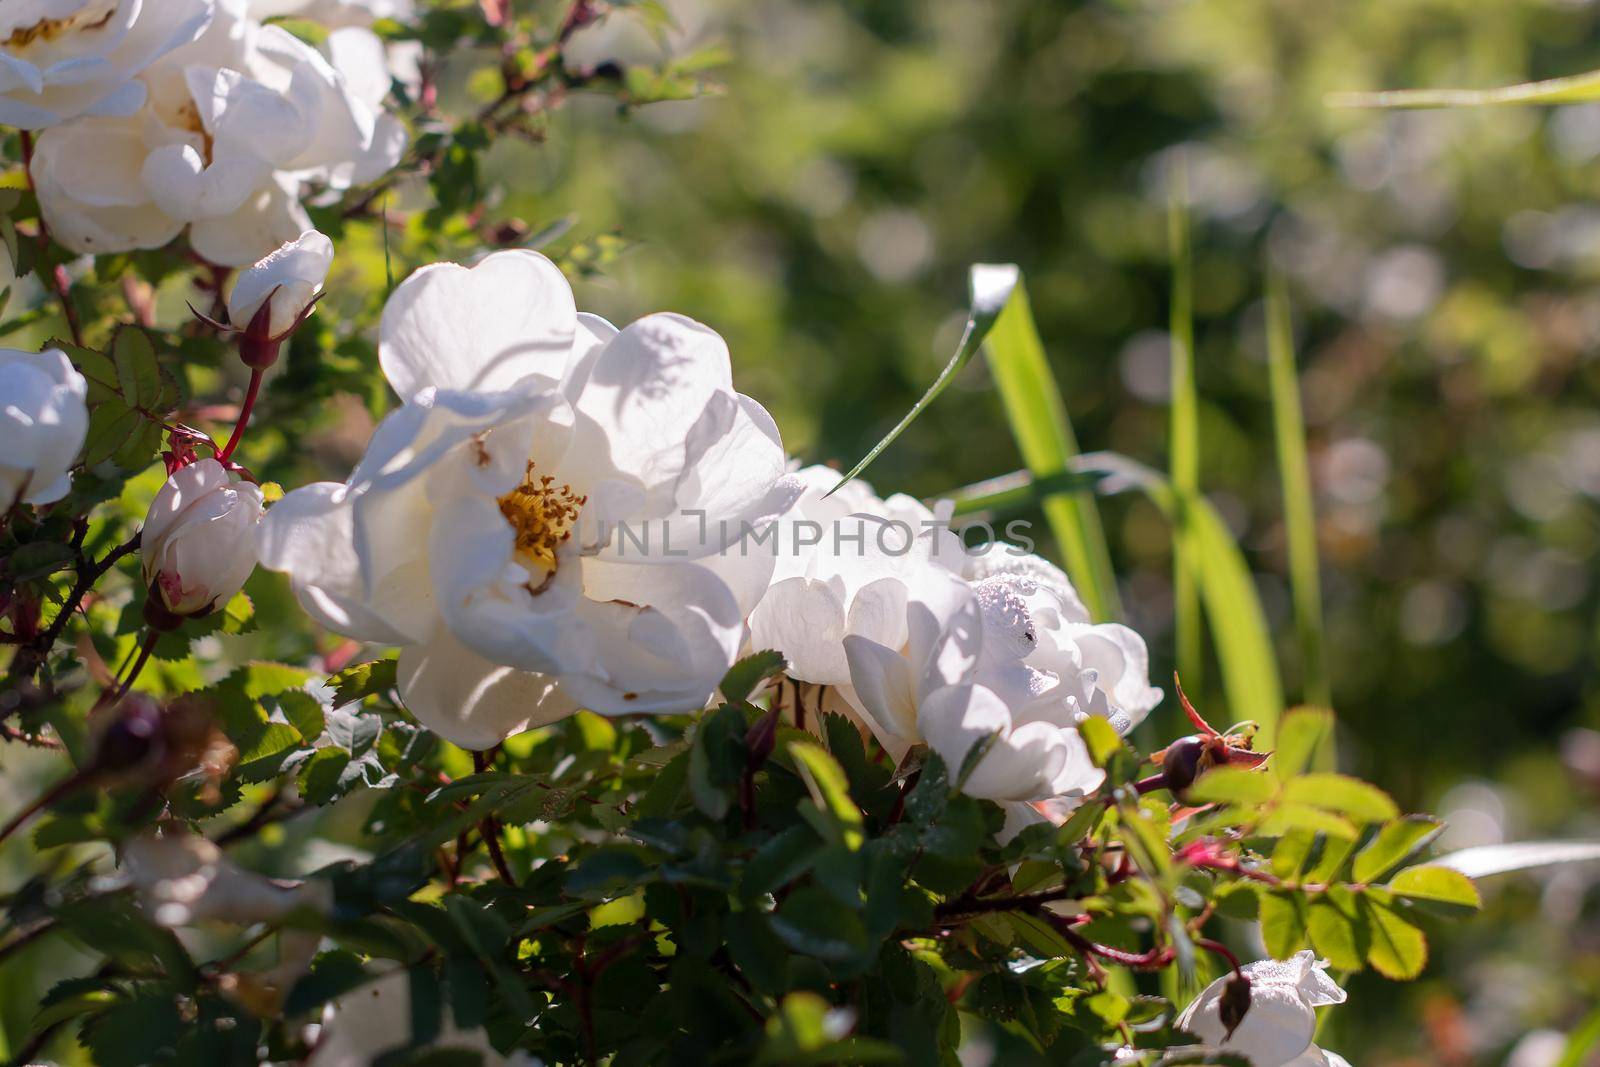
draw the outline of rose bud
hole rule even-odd
[[[278,345],[310,314],[321,292],[333,258],[333,244],[325,234],[309,229],[242,272],[234,284],[227,303],[231,327],[244,333],[240,349],[243,362],[255,369],[263,369],[276,361]]]
[[[1317,1019],[1315,1008],[1344,1002],[1347,994],[1325,974],[1326,964],[1317,960],[1311,951],[1303,951],[1285,961],[1263,960],[1248,965],[1209,984],[1178,1018],[1176,1026],[1200,1039],[1207,1048],[1244,1055],[1255,1067],[1299,1067],[1303,1065],[1343,1063],[1337,1056],[1320,1049],[1313,1043]]]
[[[159,617],[163,611],[178,619],[206,614],[236,594],[252,572],[257,561],[255,530],[264,510],[261,489],[230,474],[216,459],[205,459],[174,470],[156,496],[146,517],[141,544],[144,578],[151,592],[147,618],[158,628],[170,628],[176,621]]]
[[[38,505],[58,501],[70,488],[70,471],[85,440],[88,423],[86,402],[87,382],[61,350],[51,349],[38,353],[0,347],[0,435],[0,514],[21,502]]]

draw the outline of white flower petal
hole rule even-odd
[[[487,749],[513,735],[566,718],[579,708],[550,677],[489,663],[458,641],[443,627],[428,644],[403,646],[396,671],[402,703],[424,726],[456,745],[473,750]]]
[[[566,375],[576,329],[576,313],[571,290],[558,268],[543,255],[523,249],[493,253],[471,269],[444,262],[419,269],[397,287],[385,308],[380,329],[380,361],[386,377],[402,398],[409,399],[428,387],[466,391],[505,389],[533,374],[557,383]]]

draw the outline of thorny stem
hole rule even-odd
[[[235,427],[228,441],[218,456],[218,461],[225,464],[230,458],[241,440],[250,419],[261,385],[264,371],[260,369],[252,369],[250,379]]]
[[[1200,938],[1195,941],[1196,945],[1225,959],[1235,973],[1242,973],[1242,965],[1236,954],[1226,946],[1219,942],[1208,938]]]
[[[57,264],[51,273],[51,278],[55,292],[60,302],[74,344],[80,347],[84,344],[82,331],[75,308],[70,299],[71,280],[63,264]],[[25,173],[30,191],[35,191],[31,169],[34,147],[31,131],[23,130],[21,134],[21,148]],[[49,242],[49,230],[41,215],[38,224],[38,237],[41,250],[47,249]]]
[[[498,875],[502,882],[514,888],[518,883],[505,857],[500,839],[500,828],[493,815],[485,815],[479,825],[480,833]],[[492,768],[493,750],[488,751],[476,751],[472,753],[475,770],[481,774]]]
[[[84,779],[82,772],[73,772],[46,790],[41,795],[15,815],[0,831],[0,844],[6,840],[34,815],[59,799],[78,786]]]
[[[159,631],[151,630],[146,637],[133,664],[109,700],[102,698],[101,703],[115,705],[124,698],[146,665],[161,635]]]
[[[91,564],[81,558],[76,582],[51,625],[39,635],[30,647],[21,651],[13,665],[16,676],[20,679],[31,676],[41,666],[73,615],[80,609],[83,600],[100,578],[125,556],[140,546],[141,533],[135,533],[130,539],[108,552],[99,562]]]

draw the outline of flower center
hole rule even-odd
[[[568,484],[557,485],[551,476],[534,474],[534,464],[529,462],[523,483],[498,499],[499,510],[514,529],[516,552],[524,559],[538,566],[547,576],[553,575],[557,567],[557,548],[570,537],[587,497],[576,494]]]

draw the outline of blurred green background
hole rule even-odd
[[[1488,86],[1600,67],[1600,6],[1575,0],[1109,0],[1098,2],[764,0],[671,5],[678,24],[662,43],[618,17],[574,40],[568,63],[681,54],[725,44],[724,94],[617,116],[614,101],[577,96],[553,116],[545,144],[498,144],[486,166],[505,194],[495,211],[539,225],[575,212],[574,237],[620,232],[629,250],[579,289],[580,304],[619,320],[668,307],[710,322],[730,340],[738,384],[773,410],[792,454],[848,466],[896,422],[956,347],[970,262],[1019,262],[1082,445],[1166,466],[1169,193],[1176,161],[1185,163],[1194,230],[1203,484],[1250,553],[1280,645],[1291,700],[1299,695],[1262,332],[1263,264],[1269,259],[1290,278],[1318,509],[1332,678],[1344,765],[1452,822],[1445,846],[1550,836],[1600,837],[1600,704],[1596,698],[1600,460],[1600,105],[1380,114],[1327,108],[1326,92],[1404,86]],[[1359,1065],[1555,1064],[1563,1033],[1600,1000],[1600,897],[1593,868],[1492,885],[1484,920],[1439,933],[1428,975],[1410,988],[1362,977],[1323,1042]],[[980,360],[869,472],[877,488],[931,495],[1020,466]],[[1149,640],[1158,683],[1172,668],[1170,544],[1164,521],[1148,503],[1121,496],[1103,505],[1130,620]],[[1199,702],[1225,720],[1218,693]]]
[[[1348,89],[1495,85],[1600,68],[1600,2],[1577,0],[669,0],[675,25],[662,29],[646,4],[578,32],[565,52],[569,67],[722,54],[721,94],[620,113],[614,96],[576,93],[541,119],[541,140],[501,139],[482,161],[487,223],[566,224],[553,250],[605,262],[576,283],[580,305],[619,321],[666,308],[709,322],[729,340],[739,387],[769,407],[797,458],[851,465],[901,417],[956,349],[971,262],[1018,262],[1081,444],[1165,468],[1168,433],[1169,196],[1181,163],[1192,217],[1203,486],[1249,554],[1279,645],[1289,699],[1300,699],[1260,301],[1268,261],[1290,281],[1319,523],[1328,647],[1342,765],[1390,790],[1407,810],[1437,812],[1451,822],[1441,848],[1546,837],[1600,838],[1600,595],[1594,567],[1600,524],[1600,105],[1396,114],[1331,109],[1324,94]],[[1360,1067],[1558,1067],[1562,1038],[1600,1004],[1600,871],[1591,865],[1485,883],[1488,908],[1477,922],[1429,930],[1434,959],[1420,982],[1402,987],[1363,974],[1318,1039]],[[371,425],[361,404],[331,392],[377,393],[370,342],[298,342],[278,382],[281,439],[260,434],[262,475],[290,485],[347,472]],[[876,488],[931,496],[1021,466],[981,359],[870,470]],[[1157,510],[1129,494],[1102,503],[1129,621],[1151,644],[1153,681],[1169,680],[1173,661],[1170,532]],[[371,231],[352,228],[318,330],[374,315],[384,292],[384,258]],[[465,224],[427,233],[420,217],[391,250],[395,277],[444,250],[467,259],[484,241]],[[468,49],[442,58],[442,98],[466,115],[492,57]],[[258,574],[249,590],[266,618],[297,619],[276,579]],[[996,1036],[973,1042],[969,1064],[1032,1062]],[[1216,722],[1230,720],[1212,669],[1191,695]],[[1181,729],[1163,708],[1138,741],[1157,748]],[[261,654],[304,658],[312,636],[289,631]],[[186,279],[163,291],[163,320],[180,321]],[[412,181],[397,193],[395,208],[427,207],[427,186]],[[201,394],[243,382],[196,369]],[[566,4],[518,0],[557,22]],[[33,1001],[25,990],[6,1011],[26,1018]]]

